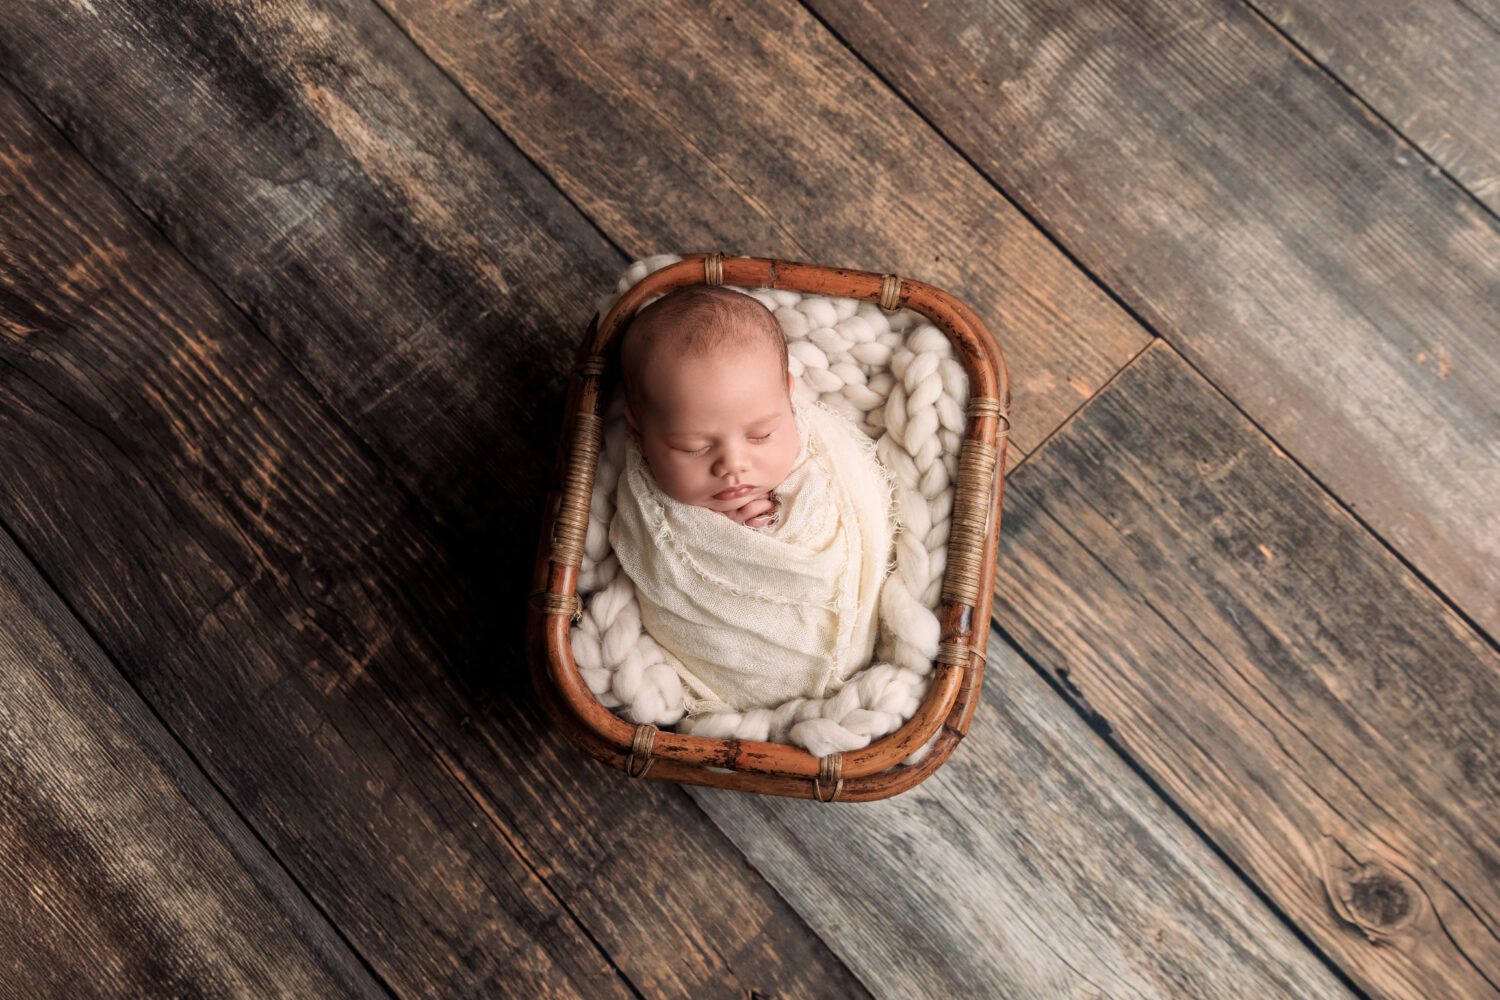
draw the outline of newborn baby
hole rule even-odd
[[[682,663],[673,665],[694,697],[687,712],[774,707],[794,697],[827,697],[872,659],[881,586],[891,569],[897,510],[894,479],[876,457],[873,442],[844,415],[815,401],[803,404],[794,399],[785,338],[775,317],[753,297],[721,287],[694,284],[666,294],[639,311],[622,338],[620,360],[629,433],[608,540],[636,588],[644,630]]]

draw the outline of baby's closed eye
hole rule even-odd
[[[700,455],[706,453],[712,446],[706,445],[697,449],[676,448],[674,449],[691,455]],[[748,436],[748,440],[758,443],[762,443],[770,438],[774,432],[761,435],[752,435]]]

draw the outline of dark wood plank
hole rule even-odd
[[[441,634],[450,678],[473,683],[469,702],[422,674],[410,678],[429,738],[450,753],[486,806],[504,812],[560,894],[578,907],[592,932],[642,986],[675,992],[761,990],[859,992],[774,893],[747,870],[679,791],[624,789],[558,739],[513,697],[527,685],[521,668],[496,673],[491,664],[520,664],[521,610],[534,542],[540,496],[560,413],[563,372],[602,281],[625,263],[372,6],[331,17],[296,5],[175,9],[160,26],[133,4],[98,4],[92,17],[51,12],[10,37],[70,41],[52,64],[26,49],[38,92],[79,102],[57,105],[75,140],[131,191],[148,215],[214,276],[313,381],[351,428],[450,530],[443,538],[455,576],[425,596],[451,605],[452,628]],[[659,863],[637,856],[638,834],[664,822],[678,829],[679,851]],[[678,899],[679,865],[717,882],[716,898]],[[512,758],[531,762],[518,780]]]
[[[0,352],[0,463],[19,487],[0,494],[0,514],[144,695],[367,961],[399,993],[453,993],[520,980],[563,995],[629,995],[629,990],[513,847],[504,824],[490,824],[408,716],[409,706],[388,686],[391,673],[434,668],[417,608],[400,591],[443,579],[445,560],[409,515],[410,502],[324,416],[296,374],[120,204],[110,201],[82,164],[6,90],[0,93],[0,135],[4,135],[3,330]]]
[[[575,216],[562,210],[538,174],[412,50],[396,44],[375,15],[297,18],[277,4],[210,12],[192,5],[163,25],[135,7],[98,3],[94,13],[14,11],[7,17],[9,74],[53,114],[74,142],[258,323],[365,442],[443,523],[460,579],[446,593],[456,604],[443,635],[452,669],[493,700],[460,735],[424,690],[413,716],[432,740],[448,747],[480,792],[502,807],[560,895],[598,901],[590,929],[611,953],[639,963],[631,978],[681,976],[685,985],[841,992],[855,988],[825,952],[800,940],[795,917],[712,841],[695,834],[673,858],[641,875],[631,834],[661,827],[701,828],[690,801],[671,790],[617,790],[508,703],[520,670],[496,677],[488,664],[515,664],[519,617],[496,617],[494,607],[520,608],[526,576],[510,570],[531,557],[540,492],[559,413],[560,374],[596,296],[624,263]],[[1001,271],[984,280],[1025,323],[1056,333],[1022,372],[1034,411],[1065,415],[1145,339],[1104,297],[1074,276],[1038,282],[1059,289],[1056,319]],[[673,896],[676,865],[718,872],[740,897],[717,888],[714,901]],[[569,778],[556,790],[541,780],[516,782],[497,761],[512,753],[546,760],[532,767]],[[942,237],[940,252],[959,245],[935,223],[908,222],[911,238]],[[1003,260],[1033,281],[1029,252]],[[654,957],[669,951],[682,958],[674,969]],[[905,211],[900,195],[887,193],[885,205]],[[762,160],[760,170],[780,174],[781,164]]]
[[[1155,780],[1276,904],[1361,987],[1373,996],[1473,998],[1500,994],[1500,656],[1166,347],[1151,348],[1015,474],[1010,484],[997,587],[998,621]]]
[[[0,813],[0,994],[30,997],[235,995],[384,996],[385,992],[144,705],[5,533],[0,531]]]
[[[1006,2],[918,9],[881,0],[817,0],[811,5],[1005,189],[1416,568],[1493,636],[1500,635],[1500,481],[1500,354],[1493,350],[1500,290],[1500,226],[1466,194],[1419,162],[1397,163],[1404,144],[1241,4],[1203,0],[1128,6]]]
[[[894,799],[842,808],[696,788],[692,793],[878,995],[897,997],[1334,997],[1350,995],[1340,982],[1011,647],[991,635],[982,701],[964,743],[940,772]]]
[[[508,808],[526,809],[525,798],[534,797],[540,804],[534,811],[544,817],[549,807],[555,809],[560,808],[547,802],[547,790],[537,784],[529,785],[517,794],[504,789],[490,790],[493,784],[505,785],[506,774],[497,768],[477,766],[475,760],[483,760],[483,755],[473,750],[463,735],[452,732],[457,727],[430,723],[430,719],[441,718],[441,713],[432,708],[434,700],[440,701],[438,708],[444,708],[441,691],[436,694],[429,691],[402,689],[403,705],[412,705],[409,718],[424,727],[424,731],[431,739],[443,741],[442,746],[456,745],[453,759],[461,761],[468,774],[475,776],[476,785],[486,793],[505,803]],[[214,228],[206,223],[199,229],[186,230],[182,228],[194,219],[214,221],[210,213],[224,210],[215,204],[211,204],[202,209],[199,215],[185,218],[180,216],[169,217],[166,222],[168,232],[180,235],[186,231],[195,237],[184,241],[185,248],[212,271],[238,299],[247,297],[245,286],[264,279],[266,273],[281,275],[280,271],[215,265],[233,260],[230,250],[223,251],[223,257],[216,257],[214,247],[221,241],[227,241],[232,247],[238,246],[239,234],[225,229]],[[292,336],[294,331],[317,330],[317,323],[330,321],[293,296],[272,294],[275,290],[285,292],[297,287],[292,280],[278,277],[277,281],[285,281],[290,283],[274,286],[269,283],[252,290],[256,301],[263,304],[265,309],[285,309],[274,314],[281,318],[274,324],[269,324],[273,336]],[[213,188],[222,197],[233,197],[232,192],[238,189],[232,183],[222,183],[226,177],[232,180],[240,176],[231,172],[237,161],[226,156],[214,157],[210,155],[215,148],[236,151],[241,156],[246,155],[244,142],[237,145],[229,141],[232,132],[221,127],[194,135],[194,140],[202,140],[191,146],[196,150],[206,150],[205,159],[207,163],[199,169],[221,168],[227,172],[210,175],[216,182]],[[551,855],[539,852],[538,856],[545,859],[544,864],[566,864],[572,859],[581,857],[591,860],[615,858],[623,870],[632,861],[638,860],[630,856],[630,841],[626,839],[615,841],[610,838],[610,831],[595,825],[586,828],[586,833],[578,838],[580,843],[599,852],[565,854],[561,851]],[[162,194],[175,180],[170,178],[163,180],[138,165],[132,166],[136,161],[125,158],[122,165],[108,159],[102,160],[112,176],[121,177],[130,191],[145,190],[150,197],[143,197],[143,202],[160,218],[160,214],[153,206],[158,204]],[[67,104],[68,115],[63,118],[65,126],[75,122],[78,115],[98,115],[97,120],[90,118],[88,131],[73,127],[69,131],[91,155],[98,155],[98,151],[92,144],[99,141],[96,137],[102,133],[113,137],[127,128],[92,110],[91,102],[79,99],[76,104]],[[507,470],[512,482],[498,483],[498,476],[487,466],[463,471],[481,477],[497,476],[491,483],[499,495],[484,501],[490,505],[486,510],[493,512],[498,504],[508,501],[513,502],[520,490],[528,488],[534,490],[537,483],[527,483],[515,471],[518,463],[523,465],[529,459],[525,453],[513,453],[508,457],[515,459]],[[756,945],[769,951],[798,946],[799,942],[795,936],[787,934],[785,926],[767,931],[760,925],[749,923],[752,934],[757,932],[757,938],[740,946],[748,951]],[[473,620],[466,621],[464,615],[440,606],[437,614],[431,614],[430,609],[424,607],[433,620],[432,631],[442,633],[455,632],[450,641],[457,644],[473,640],[458,634],[465,625],[472,625]],[[423,470],[435,470],[435,475],[458,476],[456,471],[438,468],[435,457],[441,455],[444,442],[440,439],[430,443],[431,452],[414,448],[398,457],[406,458],[417,457]],[[365,289],[378,296],[382,291],[362,269],[351,266],[340,272],[349,285]],[[359,331],[364,336],[378,337],[403,324],[411,325],[409,320],[402,321],[399,316],[376,317],[369,330]],[[475,727],[478,739],[491,740],[499,747],[509,736],[509,729],[486,725],[486,720],[480,719]],[[352,362],[341,374],[337,368],[331,365],[316,372],[320,378],[357,378],[360,373],[357,363]],[[383,683],[401,684],[403,675],[387,662],[380,665],[379,674]],[[114,111],[130,122],[130,116],[148,114],[127,101]],[[446,505],[451,499],[436,490],[420,494],[428,504]],[[432,584],[433,579],[446,578],[447,573],[435,573],[431,579],[412,572],[412,576],[419,581],[419,587],[403,589],[425,592],[424,588]],[[408,388],[413,383],[405,381],[394,383],[390,389],[391,393],[413,392],[420,400],[423,387]],[[278,246],[283,258],[289,253],[298,253],[302,244],[284,239]],[[829,983],[825,988],[830,992],[837,992],[838,982],[824,972],[813,976],[814,981]],[[335,253],[318,262],[322,267],[339,267],[346,256]],[[534,386],[517,387],[501,382],[499,392],[542,392]],[[273,41],[280,36],[263,24],[259,24],[254,34],[258,39],[270,37]],[[268,156],[258,167],[265,172],[269,165],[282,164],[279,169],[285,169],[286,160]],[[560,772],[579,780],[585,779],[590,772],[561,767]],[[583,864],[576,866],[578,884],[586,884],[590,874]],[[449,150],[457,154],[448,160],[465,167],[472,161],[462,156],[463,150]],[[394,436],[374,442],[373,447],[382,454],[392,440],[399,440]],[[308,350],[289,351],[299,364],[307,364]],[[431,370],[434,378],[442,378],[447,363],[435,363]],[[517,837],[527,835],[530,828],[518,823],[510,832]],[[392,247],[391,259],[398,262],[408,259],[402,256],[402,247]],[[282,260],[272,262],[286,271],[296,272],[296,268]],[[434,434],[451,429],[449,424],[434,424],[432,428]],[[139,42],[144,52],[154,51],[148,38]],[[404,475],[412,465],[397,461],[398,472]],[[89,40],[86,35],[73,38],[74,45],[86,45]],[[497,591],[492,587],[483,593],[486,601],[494,599]],[[556,835],[560,839],[568,834],[566,824],[556,823],[561,828]],[[608,847],[613,844],[620,845],[612,856],[608,851],[598,851],[599,847]],[[359,259],[364,267],[370,267],[373,254]],[[306,275],[312,264],[308,258],[300,258],[307,262],[300,273]],[[381,559],[390,557],[393,553],[383,549],[377,554]],[[460,406],[468,405],[460,392],[455,405]],[[630,932],[606,927],[606,932],[622,934]],[[455,282],[454,296],[466,294]],[[556,225],[557,219],[543,219],[538,228],[544,223]],[[547,370],[549,375],[554,381],[559,368]],[[528,535],[525,542],[529,545],[532,521],[527,525]],[[568,343],[576,334],[576,329],[567,332]],[[547,870],[550,884],[556,884],[551,870]],[[396,569],[390,572],[399,574],[401,567],[410,563],[399,563]],[[419,484],[430,486],[432,480],[417,480]],[[558,230],[566,234],[573,231],[559,225]],[[256,139],[265,142],[265,133],[258,133]],[[536,356],[554,357],[555,352],[547,352]],[[563,897],[572,902],[574,897],[563,891]],[[246,225],[256,225],[254,218],[247,218]],[[503,155],[503,151],[490,150],[498,158]],[[346,175],[334,172],[331,176],[338,179]],[[423,131],[421,135],[424,140],[433,138]],[[352,420],[358,427],[365,433],[364,425]],[[553,399],[543,399],[549,405],[556,405]],[[401,404],[409,408],[416,406],[414,402]],[[478,523],[478,518],[467,520],[469,524]],[[393,274],[392,279],[399,282],[401,276]],[[419,594],[415,600],[430,600]],[[623,955],[623,950],[617,951],[611,947],[613,953]],[[506,452],[499,451],[500,458],[506,458]],[[473,535],[461,536],[467,540],[473,540]],[[355,413],[362,419],[370,414]],[[652,829],[660,831],[663,822]],[[271,269],[272,265],[264,264],[260,267]],[[335,311],[333,321],[339,321]],[[245,210],[235,207],[236,213]],[[606,889],[600,888],[597,892],[604,893]],[[438,603],[436,599],[430,599],[434,605]],[[475,649],[483,649],[476,642]],[[335,405],[344,405],[335,399]],[[491,535],[485,541],[494,541]],[[604,880],[603,885],[609,885],[608,880]],[[336,240],[326,245],[333,246]],[[410,439],[399,437],[404,442]],[[466,513],[459,508],[460,515]],[[472,497],[474,492],[465,495]]]
[[[1,513],[164,717],[369,962],[402,994],[483,995],[517,990],[560,995],[741,995],[747,991],[848,996],[863,990],[675,787],[627,787],[619,775],[590,764],[536,718],[519,668],[491,681],[479,700],[458,684],[478,664],[521,662],[520,598],[496,593],[489,558],[465,552],[321,404],[298,373],[8,91],[0,92],[0,255],[0,462],[20,488],[0,492]],[[673,851],[650,850],[664,828],[673,831]],[[558,389],[562,361],[549,359],[548,392]],[[535,514],[516,493],[505,501]]]
[[[633,255],[712,249],[896,272],[950,288],[976,308],[1006,348],[1014,384],[1015,418],[1008,460],[1018,461],[1148,342],[1145,333],[933,132],[797,5],[737,4],[731,11],[685,1],[580,6],[532,0],[495,9],[467,0],[394,0],[386,5],[401,24],[610,237]]]
[[[540,483],[552,456],[544,443],[560,416],[551,405],[564,359],[580,336],[597,291],[628,263],[559,198],[556,191],[371,3],[333,9],[296,2],[218,4],[193,0],[168,7],[108,0],[83,7],[7,5],[0,9],[0,70],[291,360],[375,454],[381,455],[444,524],[454,521],[476,548],[523,537],[534,546],[531,496],[508,488],[517,476]]]
[[[1257,0],[1250,4],[1351,89],[1492,210],[1500,210],[1500,19],[1500,11],[1487,12],[1462,0],[1431,0],[1421,3],[1364,0],[1359,3],[1316,3],[1305,0]],[[1397,162],[1405,167],[1414,156],[1397,152]]]

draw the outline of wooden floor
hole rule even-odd
[[[231,3],[0,3],[0,996],[1159,997],[1498,997],[1500,989],[1500,9],[1495,0],[900,3],[886,0],[762,4],[421,0]],[[979,309],[1006,351],[1014,383],[1012,455],[983,702],[953,761],[915,790],[882,803],[830,806],[628,779],[583,757],[539,713],[522,661],[523,608],[570,356],[601,294],[633,258],[714,249],[900,273],[948,288]]]

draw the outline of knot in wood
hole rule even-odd
[[[1423,893],[1410,877],[1379,859],[1364,861],[1353,856],[1344,845],[1338,843],[1337,850],[1331,852],[1325,878],[1330,899],[1336,913],[1342,920],[1359,928],[1372,942],[1392,935],[1412,923],[1420,915]]]

